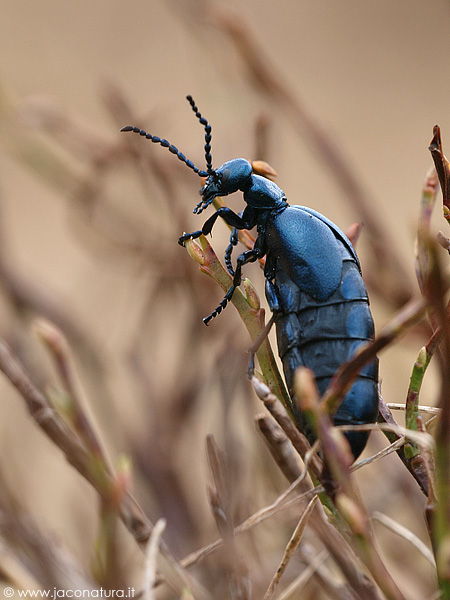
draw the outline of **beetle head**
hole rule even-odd
[[[204,210],[213,201],[216,196],[225,196],[239,190],[244,191],[249,187],[252,173],[252,165],[246,159],[238,158],[226,162],[216,170],[213,171],[207,178],[205,184],[199,192],[202,198],[201,202],[194,208],[194,213],[198,214]]]

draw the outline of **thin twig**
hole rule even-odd
[[[436,563],[433,554],[429,548],[411,531],[386,515],[377,511],[372,514],[372,520],[377,521],[413,545],[428,561],[435,569]]]
[[[328,550],[322,550],[310,563],[304,571],[296,578],[290,584],[282,593],[278,598],[278,600],[292,600],[299,597],[298,595],[317,570],[324,562],[329,555]]]
[[[302,538],[308,522],[317,500],[317,495],[310,500],[310,501],[306,509],[301,516],[299,521],[285,549],[283,556],[275,574],[271,581],[267,590],[264,596],[264,600],[272,600],[275,589],[282,577],[292,556],[299,544]]]
[[[145,567],[143,593],[144,600],[155,600],[154,591],[154,586],[156,579],[157,559],[161,536],[165,528],[166,524],[165,519],[159,519],[154,526],[145,551]]]
[[[433,407],[424,405],[419,405],[418,408],[419,411],[427,414],[438,415],[440,414],[441,409],[437,407]],[[387,403],[386,405],[392,410],[406,411],[406,407],[405,404],[401,403]]]
[[[385,457],[401,448],[405,443],[405,437],[398,438],[399,439],[380,451],[373,455],[365,459],[360,460],[352,465],[351,470],[355,471],[369,464],[371,464]]]
[[[234,536],[238,535],[248,531],[274,515],[279,511],[289,507],[299,501],[306,502],[319,493],[323,492],[323,487],[319,486],[312,488],[306,492],[287,501],[287,499],[297,486],[303,479],[302,475],[298,480],[294,481],[281,495],[277,497],[273,503],[259,510],[249,517],[234,529]],[[190,554],[180,561],[183,568],[192,567],[200,562],[223,545],[223,539],[218,539],[204,547]]]

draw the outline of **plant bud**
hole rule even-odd
[[[260,301],[259,296],[255,288],[250,280],[246,278],[244,282],[244,288],[247,301],[252,308],[256,310],[260,310]]]
[[[205,255],[201,247],[197,241],[190,239],[192,240],[187,240],[184,244],[187,251],[193,260],[202,266],[206,264],[206,260]]]
[[[344,493],[339,493],[336,497],[336,504],[340,512],[350,527],[353,533],[357,535],[364,535],[366,530],[366,525],[365,518],[358,505]]]
[[[422,347],[418,355],[416,362],[417,365],[421,367],[424,367],[426,363],[427,359],[427,352],[425,347]]]
[[[66,340],[62,332],[54,324],[47,320],[39,317],[34,323],[34,330],[41,342],[43,342],[52,353],[59,356],[67,354],[67,345]]]
[[[253,173],[263,176],[269,179],[274,179],[277,175],[276,171],[266,162],[261,160],[251,161]]]

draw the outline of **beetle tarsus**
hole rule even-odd
[[[190,233],[186,233],[179,237],[178,242],[179,245],[184,246],[186,241],[199,238],[202,234],[202,230],[200,230]]]
[[[209,315],[207,317],[203,318],[203,322],[208,326],[210,321],[221,313],[226,307],[229,301],[230,301],[237,286],[233,285],[228,291],[223,299],[213,312]]]

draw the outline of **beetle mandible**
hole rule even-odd
[[[211,126],[198,110],[191,96],[186,97],[205,131],[205,147],[206,171],[199,168],[167,140],[149,134],[137,127],[126,126],[121,131],[132,131],[167,148],[199,176],[206,177],[205,185],[200,190],[201,200],[194,209],[194,214],[199,214],[210,205],[216,196],[225,196],[241,190],[246,206],[242,213],[237,214],[227,207],[221,207],[207,219],[200,230],[182,235],[178,241],[182,246],[187,240],[210,234],[217,219],[221,217],[233,230],[225,256],[226,265],[233,278],[232,285],[216,309],[204,319],[206,325],[224,309],[241,283],[241,270],[245,264],[266,256],[264,272],[266,297],[275,320],[278,348],[289,392],[292,398],[294,372],[298,366],[305,366],[314,371],[320,393],[324,393],[335,371],[354,354],[360,344],[373,338],[374,328],[366,289],[357,256],[349,239],[333,222],[311,208],[289,205],[283,191],[269,179],[253,173],[252,165],[246,159],[238,158],[228,161],[215,170],[212,166],[211,143]],[[375,422],[378,411],[378,358],[361,369],[358,377],[338,408],[333,420],[335,425],[361,425]],[[235,270],[231,263],[231,253],[236,244],[238,230],[252,230],[255,226],[258,234],[253,249],[245,251],[237,257]],[[345,433],[355,459],[359,456],[366,444],[369,434],[365,431],[350,431]],[[312,444],[315,438],[304,415],[296,407],[293,401],[295,415],[301,429]]]

